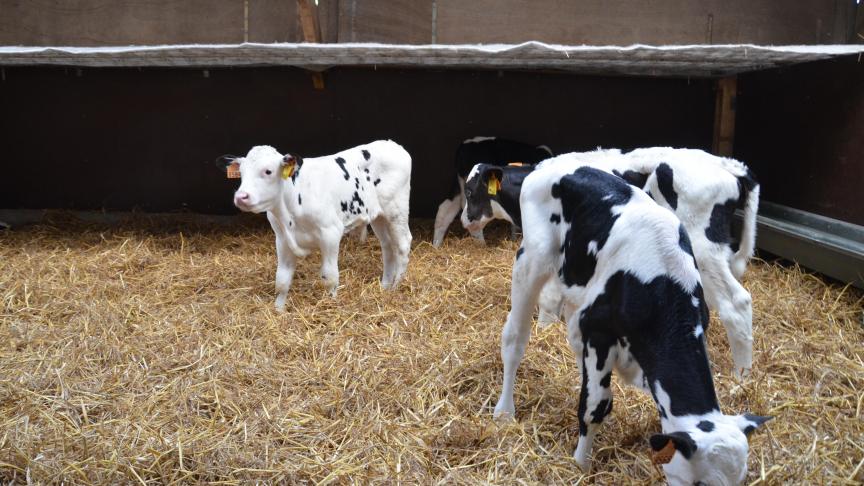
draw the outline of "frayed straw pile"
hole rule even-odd
[[[578,436],[577,409],[579,375],[561,323],[533,336],[517,378],[517,422],[498,424],[490,416],[501,384],[500,331],[509,308],[510,270],[517,244],[502,237],[507,230],[500,226],[485,247],[452,231],[441,250],[429,246],[431,224],[416,223],[408,279],[394,294],[379,290],[380,252],[374,236],[365,245],[347,237],[342,243],[340,291],[332,300],[319,282],[317,255],[300,263],[286,314],[273,312],[275,259],[272,232],[257,219],[232,227],[180,225],[157,219],[143,219],[112,228],[65,221],[0,233],[0,483],[346,483],[390,482],[417,483],[659,483],[663,476],[650,464],[647,438],[660,427],[652,400],[635,390],[614,385],[615,408],[595,442],[593,471],[585,476],[570,459]],[[730,378],[730,356],[722,327],[714,319],[709,339],[719,397],[726,413],[748,411],[777,417],[751,439],[750,482],[768,484],[858,483],[864,479],[864,335],[861,292],[826,282],[799,269],[753,261],[744,283],[754,296],[755,371],[743,384]]]

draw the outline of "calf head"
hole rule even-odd
[[[465,205],[461,218],[464,227],[470,231],[477,231],[494,219],[492,203],[501,189],[501,182],[503,178],[503,170],[499,167],[487,164],[478,164],[473,167],[466,180],[464,189],[465,195]]]
[[[282,155],[271,146],[254,146],[246,156],[232,159],[229,165],[229,171],[240,169],[241,184],[234,196],[234,205],[244,211],[258,213],[269,211],[279,205],[284,180],[294,176],[299,167],[298,161],[290,154]]]
[[[673,486],[681,485],[720,486],[740,485],[747,475],[748,436],[762,424],[771,418],[747,414],[731,416],[717,414],[709,419],[701,420],[690,430],[653,435],[649,441],[654,452],[653,463],[662,465],[669,484]]]

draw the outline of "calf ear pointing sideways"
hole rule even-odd
[[[240,178],[240,173],[239,169],[240,161],[240,157],[227,154],[218,157],[214,162],[214,164],[226,173],[228,179]]]
[[[774,418],[771,416],[760,416],[747,413],[738,416],[738,425],[742,432],[749,438],[752,433],[763,424]]]

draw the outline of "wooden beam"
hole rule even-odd
[[[318,17],[317,7],[312,2],[312,0],[297,0],[298,10],[301,26],[303,32],[304,42],[311,43],[321,43],[321,32]],[[319,72],[312,73],[313,86],[317,90],[324,90],[324,83],[323,74]]]
[[[717,91],[716,95],[714,129],[713,144],[713,150],[714,154],[722,156],[732,156],[734,144],[735,122],[737,99],[737,77],[732,76],[717,80]]]
[[[298,14],[300,18],[301,27],[303,32],[304,42],[311,43],[321,43],[321,34],[317,11],[317,7],[313,4],[312,0],[297,0],[298,8]]]

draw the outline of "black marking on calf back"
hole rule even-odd
[[[623,174],[617,170],[613,170],[612,173],[622,179],[628,183],[641,189],[645,186],[648,176],[647,174],[643,174],[639,172],[630,170],[625,171]]]
[[[378,178],[372,183],[376,186],[382,181],[380,180],[382,179]]]
[[[341,201],[340,204],[341,204],[341,208],[343,212],[347,212],[348,210],[348,203],[345,201]]]
[[[553,213],[550,217],[550,222],[554,223],[555,224],[560,224],[561,220],[561,215],[557,213]]]
[[[361,152],[365,160],[369,160],[371,156],[370,152],[364,149],[360,151]]]
[[[590,167],[581,167],[571,175],[565,176],[552,186],[551,193],[552,197],[561,199],[563,218],[570,225],[561,248],[564,258],[558,275],[566,286],[585,286],[594,272],[597,263],[596,255],[588,253],[588,244],[594,240],[598,252],[602,249],[618,216],[611,213],[611,207],[626,204],[632,195],[632,187],[619,178],[605,172]]]
[[[340,157],[336,157],[335,160],[337,164],[338,164],[344,175],[344,177],[346,181],[350,179],[350,175],[345,166],[346,162],[344,158]]]
[[[661,193],[669,205],[673,210],[677,209],[677,194],[674,189],[673,184],[673,170],[667,163],[661,163],[655,170],[658,186]]]
[[[355,189],[360,189],[359,177],[355,177]]]
[[[699,429],[707,433],[713,431],[715,427],[714,423],[710,421],[706,420],[702,420],[695,426]]]
[[[689,293],[671,276],[661,275],[646,283],[623,269],[606,280],[604,291],[582,311],[579,321],[580,331],[585,341],[598,343],[606,339],[627,338],[630,353],[642,369],[662,416],[667,413],[677,416],[708,413],[719,409],[703,338],[695,336],[694,331],[700,324],[707,333],[708,316],[700,285]],[[658,380],[670,398],[670,411],[661,407],[654,389]],[[695,295],[699,300],[699,305],[694,308],[692,300]]]
[[[299,193],[298,196],[298,205],[302,205],[302,197]]]

